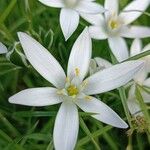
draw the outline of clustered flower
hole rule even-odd
[[[129,58],[147,51],[150,50],[150,44],[149,44],[143,48],[140,38],[150,37],[150,28],[136,25],[129,25],[134,21],[148,8],[150,1],[148,0],[135,0],[128,4],[120,13],[119,8],[119,0],[105,0],[104,7],[93,0],[39,0],[42,4],[51,7],[61,8],[60,17],[60,24],[65,40],[68,40],[77,28],[80,16],[91,24],[88,28],[87,26],[76,40],[72,48],[68,62],[67,72],[65,72],[59,63],[40,43],[24,32],[18,32],[18,37],[24,52],[27,59],[37,72],[53,85],[53,87],[42,87],[26,89],[10,97],[8,102],[28,106],[38,106],[36,107],[52,105],[61,103],[59,110],[56,117],[53,135],[55,150],[74,150],[77,139],[79,128],[79,117],[78,110],[79,108],[84,111],[90,113],[94,113],[90,116],[102,122],[118,128],[126,128],[128,127],[127,123],[123,120],[108,106],[99,99],[95,97],[95,95],[110,91],[125,85],[128,83],[129,92],[128,95],[127,104],[131,115],[136,116],[136,115],[141,116],[143,115],[139,104],[136,99],[136,85],[140,85],[144,89],[141,92],[145,103],[150,103],[150,94],[145,91],[150,88],[150,78],[147,76],[150,71],[150,56],[145,56],[139,60],[125,61]],[[119,63],[114,65],[105,59],[98,57],[92,59],[92,39],[103,40],[108,39],[109,47]],[[131,45],[130,54],[126,42],[124,38],[136,38]],[[0,54],[7,53],[7,48],[0,42]]]

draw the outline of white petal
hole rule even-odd
[[[93,113],[97,113],[96,115],[92,115],[92,117],[96,118],[98,120],[110,125],[120,128],[127,128],[128,126],[113,110],[101,101],[93,97],[93,98],[89,100],[81,99],[82,100],[77,100],[77,104],[83,111]]]
[[[119,1],[117,0],[105,0],[105,5],[104,3],[106,11],[105,14],[106,18],[107,18],[111,15],[117,15],[118,13],[119,5]]]
[[[83,18],[88,22],[94,25],[99,25],[97,26],[104,25],[105,21],[103,15],[99,14],[92,14],[80,13],[81,17]]]
[[[97,64],[101,69],[101,67],[104,68],[108,68],[112,66],[112,64],[108,61],[105,59],[99,57],[95,57],[97,58],[94,58]]]
[[[126,43],[124,39],[120,37],[110,37],[108,40],[109,45],[112,52],[118,61],[120,62],[127,59],[128,58],[129,58],[128,48]]]
[[[18,35],[20,41],[24,51],[27,57],[27,58],[34,68],[47,80],[57,87],[60,88],[64,87],[66,77],[64,72],[62,68],[56,59],[44,48],[41,44],[25,33],[19,32]]]
[[[140,106],[139,105],[137,102],[138,101],[134,98],[128,98],[127,102],[128,108],[131,114],[135,116],[140,115],[142,115]]]
[[[9,102],[11,103],[23,105],[30,106],[45,106],[57,104],[61,102],[62,102],[63,99],[57,94],[57,89],[48,87],[43,87],[41,88],[33,88],[24,90],[16,94],[9,98]]]
[[[150,87],[150,78],[146,79],[143,83],[144,86]]]
[[[47,6],[59,8],[65,7],[64,6],[63,0],[37,0]]]
[[[0,42],[0,54],[4,54],[8,52],[7,47],[5,45]]]
[[[90,60],[89,69],[89,74],[91,75],[95,73],[95,71],[96,73],[98,69],[96,68],[98,68],[95,60],[93,59]]]
[[[58,150],[73,150],[75,146],[77,140],[79,125],[78,111],[76,105],[74,103],[70,102],[63,102],[58,112],[55,123],[54,128],[54,134],[53,132],[54,137],[54,141],[55,149]]]
[[[145,66],[139,70],[134,77],[134,81],[141,85],[142,85],[147,76],[147,72],[146,71]]]
[[[75,8],[76,10],[82,13],[87,13],[92,14],[103,13],[105,10],[101,5],[95,2],[92,2],[88,1],[90,2],[86,1],[80,1],[79,5]]]
[[[141,94],[145,103],[150,103],[150,94],[148,92],[142,91]]]
[[[123,20],[125,24],[129,24],[134,21],[140,16],[141,16],[142,12],[144,12],[148,6],[149,6],[150,2],[149,0],[133,0],[131,3],[126,6],[120,14],[120,16]]]
[[[148,44],[143,48],[143,52],[150,50],[150,43]]]
[[[87,81],[87,85],[84,91],[87,95],[91,95],[105,92],[109,91],[124,85],[130,81],[135,75],[143,66],[144,65],[143,61],[130,61],[115,65],[111,67],[98,72],[86,79]]]
[[[143,38],[150,37],[150,28],[148,27],[137,26],[133,25],[135,26],[131,26],[127,28],[126,29],[121,31],[120,34],[122,36],[128,38]]]
[[[131,46],[130,55],[130,56],[134,56],[140,54],[142,50],[142,41],[139,39],[135,39],[132,44]]]
[[[92,44],[91,39],[89,35],[88,30],[86,27],[84,30],[78,38],[74,44],[72,48],[71,53],[69,58],[68,67],[68,74],[67,72],[68,77],[72,77],[71,78],[75,77],[75,72],[76,74],[75,70],[78,69],[79,71],[79,76],[81,80],[83,79],[88,71],[90,61],[91,57],[92,49]]]
[[[136,84],[135,84],[131,85],[131,86],[128,93],[128,96],[131,100],[131,98],[135,98],[135,96]]]
[[[74,32],[77,28],[79,23],[79,16],[78,12],[75,11],[71,9],[63,8],[62,10],[61,8],[60,19],[60,23],[63,34],[65,38],[65,40],[69,40],[68,39]]]
[[[103,39],[107,39],[108,37],[108,36],[103,26],[90,26],[89,29],[89,31],[91,38],[99,40]]]

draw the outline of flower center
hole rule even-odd
[[[74,85],[70,85],[67,89],[68,95],[71,96],[76,96],[79,92],[78,88]]]
[[[75,7],[77,5],[79,1],[80,0],[64,0],[64,2],[66,6],[66,7],[71,8]]]
[[[118,21],[116,20],[110,20],[109,22],[109,26],[112,30],[117,29],[120,25]]]

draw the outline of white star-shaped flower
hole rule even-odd
[[[146,62],[144,66],[134,78],[134,81],[133,81],[129,90],[128,99],[128,107],[130,111],[131,114],[135,116],[143,114],[137,100],[136,99],[136,93],[135,95],[136,89],[136,84],[137,84],[143,87],[147,87],[150,88],[150,78],[147,78],[150,71],[150,55],[149,55],[142,58],[140,59]],[[147,44],[143,49],[142,43],[140,39],[135,39],[132,44],[131,46],[130,53],[130,57],[134,56],[146,51],[150,50],[150,44]],[[150,94],[147,92],[143,90],[141,92],[143,99],[145,103],[150,103]]]
[[[61,8],[60,17],[60,23],[62,31],[66,40],[70,37],[77,28],[79,23],[79,19],[80,13],[85,13],[92,14],[103,13],[105,11],[103,7],[95,2],[94,1],[96,0],[38,0],[42,3],[48,6],[53,7]]]
[[[7,47],[5,45],[0,42],[0,54],[4,54],[8,52]]]
[[[22,91],[9,98],[9,102],[12,103],[30,106],[44,106],[57,104],[62,103],[58,112],[55,123],[53,137],[54,135],[54,144],[56,150],[73,150],[75,146],[77,138],[79,126],[79,121],[78,110],[77,106],[86,112],[97,113],[91,116],[98,120],[115,127],[122,128],[127,128],[128,126],[113,110],[101,101],[92,96],[88,95],[93,95],[109,91],[119,87],[125,84],[131,80],[135,74],[143,65],[143,61],[131,61],[116,65],[102,71],[96,73],[89,77],[85,79],[85,77],[88,71],[91,57],[92,47],[91,41],[87,27],[81,34],[78,38],[74,44],[70,55],[68,64],[67,75],[65,73],[62,68],[58,62],[42,45],[25,33],[18,33],[19,39],[24,51],[27,58],[34,68],[47,80],[55,86],[53,87],[49,87],[33,88]]]
[[[108,43],[111,50],[119,62],[124,60],[128,58],[129,57],[127,45],[124,39],[125,38],[141,38],[150,37],[150,28],[136,25],[130,25],[132,22],[136,20],[149,5],[150,4],[150,0],[134,0],[130,3],[120,12],[119,11],[119,1],[117,0],[105,0],[105,6],[106,12],[104,16],[100,14],[96,15],[86,14],[82,13],[81,16],[93,25],[89,27],[89,30],[90,34],[93,39],[103,40],[104,39],[108,39]]]

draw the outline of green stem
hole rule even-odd
[[[148,55],[150,55],[150,50],[144,52],[129,58],[124,61],[137,60]]]
[[[97,144],[90,131],[86,125],[83,119],[80,117],[79,121],[80,119],[80,124],[82,128],[85,132],[90,138],[94,145],[97,150],[101,150],[98,144]]]
[[[132,125],[131,120],[132,120],[130,115],[126,101],[127,101],[126,95],[124,87],[119,87],[121,88],[118,88],[121,100],[125,113],[126,116],[129,124],[132,129]]]
[[[8,129],[12,132],[14,136],[19,136],[20,134],[12,124],[0,113],[0,119]]]
[[[139,103],[143,113],[146,121],[148,125],[148,131],[150,134],[150,125],[149,127],[150,123],[150,119],[146,104],[145,104],[141,93],[140,90],[141,89],[140,86],[137,85],[136,88],[136,99],[137,99]]]
[[[111,150],[118,150],[118,148],[115,141],[113,139],[107,132],[104,132],[103,135],[104,138],[110,146],[111,148]],[[102,123],[98,122],[96,123],[99,128],[102,129],[103,127]]]
[[[107,126],[102,129],[100,129],[92,133],[91,134],[92,137],[95,138],[103,134],[113,128],[111,126]],[[79,141],[77,144],[77,149],[91,140],[92,139],[88,136],[85,137],[80,140]]]
[[[18,0],[11,0],[8,6],[5,10],[0,17],[0,24],[4,22],[9,14],[11,13],[11,11],[15,5],[17,1]]]

